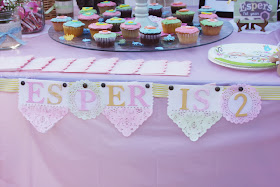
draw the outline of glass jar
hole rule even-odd
[[[0,48],[1,50],[6,49],[14,49],[24,43],[21,39],[22,39],[21,24],[20,19],[17,13],[17,11],[3,11],[1,12],[0,13]]]
[[[74,9],[73,0],[56,0],[55,3],[56,12],[57,16],[66,16],[74,18]]]
[[[38,32],[42,31],[45,25],[45,19],[44,14],[43,1],[41,0],[37,0],[35,1],[30,1],[26,2],[20,7],[18,7],[18,11],[21,18],[22,33],[25,34],[35,33]]]

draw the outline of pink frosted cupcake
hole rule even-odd
[[[103,14],[104,21],[106,21],[108,19],[115,17],[120,17],[121,16],[121,12],[111,9],[110,10],[106,10]]]
[[[137,38],[139,35],[139,29],[141,28],[141,24],[139,23],[137,23],[133,21],[128,21],[124,23],[123,22],[120,26],[120,30],[121,28],[123,38]]]
[[[198,18],[199,16],[199,22],[205,19],[216,19],[219,17],[217,15],[211,12],[201,12],[201,14],[199,14]]]
[[[187,7],[187,5],[185,3],[181,2],[175,2],[171,4],[171,8],[172,14],[176,13],[176,11]]]
[[[97,5],[99,9],[101,15],[102,14],[107,10],[114,9],[116,8],[116,3],[111,1],[104,1],[97,4]]]
[[[199,29],[193,26],[181,26],[183,27],[179,27],[175,29],[175,31],[178,37],[180,43],[183,44],[187,44],[196,43],[197,40],[199,35]]]
[[[100,31],[105,30],[109,30],[110,32],[113,26],[114,25],[106,23],[100,22],[96,22],[98,23],[93,23],[88,26],[88,27],[90,30],[90,32],[93,39],[94,37],[94,35]]]
[[[97,20],[101,17],[100,16],[91,12],[86,12],[88,13],[81,14],[78,16],[78,20],[84,23],[85,24],[85,28],[89,28],[88,27],[91,23],[95,23],[99,21]]]

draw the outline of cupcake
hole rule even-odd
[[[95,40],[98,47],[105,48],[114,46],[115,41],[117,34],[107,30],[101,30],[103,31],[98,31],[100,32],[94,35],[94,40]]]
[[[102,14],[107,10],[115,9],[116,7],[116,3],[111,1],[104,1],[97,4],[97,5],[99,9],[100,14]]]
[[[63,31],[63,24],[67,22],[72,20],[72,19],[71,17],[63,16],[57,16],[56,18],[52,18],[51,21],[53,25],[54,29],[54,30],[60,32],[58,31]]]
[[[162,15],[162,10],[163,6],[158,4],[159,3],[151,3],[148,7],[149,11],[149,15],[151,15],[159,17],[163,16]]]
[[[219,35],[220,32],[223,24],[223,21],[220,21],[216,19],[205,19],[200,22],[202,29],[202,33],[205,35]]]
[[[216,11],[216,10],[209,6],[203,6],[199,9],[198,10],[199,14],[201,14],[201,12],[210,12],[215,13]]]
[[[116,17],[112,17],[114,18],[107,19],[106,22],[106,23],[111,24],[113,25],[112,30],[114,32],[118,32],[120,31],[120,27],[121,23],[124,23],[125,21],[125,19]]]
[[[96,14],[98,12],[94,9],[92,8],[94,7],[83,7],[79,12],[79,14],[84,14],[89,12],[92,13]]]
[[[90,23],[95,23],[99,21],[97,20],[101,17],[99,15],[95,14],[92,12],[86,12],[88,13],[81,14],[78,16],[78,20],[84,23],[85,24],[85,28],[88,28],[88,25],[92,24]]]
[[[116,7],[117,12],[118,11],[121,12],[121,17],[124,18],[131,18],[132,14],[132,7],[130,5],[122,4]]]
[[[201,12],[201,14],[199,14],[198,18],[199,16],[199,22],[205,19],[216,19],[219,17],[217,15],[211,12]]]
[[[123,38],[137,38],[139,35],[139,29],[141,28],[141,24],[139,23],[137,23],[133,21],[128,21],[124,23],[123,22],[120,26],[120,30],[121,28]]]
[[[121,12],[111,9],[112,10],[106,10],[103,14],[104,21],[106,21],[108,19],[115,17],[120,17],[121,16]]]
[[[185,3],[181,2],[175,2],[171,4],[171,8],[172,14],[176,13],[176,11],[187,7],[187,5]]]
[[[92,38],[94,38],[94,35],[100,31],[103,30],[111,30],[113,26],[114,25],[102,22],[96,22],[98,23],[93,23],[88,26],[89,29],[91,34]]]
[[[147,45],[155,45],[159,43],[161,35],[161,30],[155,27],[151,26],[147,26],[143,28],[140,28],[140,40],[142,44]]]
[[[183,44],[187,44],[196,43],[197,40],[199,35],[199,29],[193,26],[181,26],[183,27],[179,27],[175,29],[177,35],[180,43]]]
[[[181,9],[179,10],[176,11],[176,14],[173,15],[175,16],[183,22],[183,23],[192,24],[194,15],[196,13],[193,11],[191,11],[187,9]]]
[[[80,36],[83,34],[83,31],[85,24],[80,21],[76,20],[71,20],[73,21],[69,21],[63,24],[63,28],[65,36],[66,35],[74,35],[75,37]]]
[[[175,33],[175,29],[178,27],[180,27],[182,23],[181,20],[180,20],[175,17],[168,17],[161,22],[162,24],[163,32],[166,33]]]

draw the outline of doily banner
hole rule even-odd
[[[103,97],[104,98],[99,86],[98,83],[91,82],[87,80],[82,80],[74,83],[70,88],[68,93],[69,95],[69,108],[72,113],[79,118],[86,120],[93,119],[100,115],[103,110],[105,106]]]
[[[177,124],[179,128],[181,128],[185,135],[191,139],[189,140],[196,141],[200,137],[217,122],[221,119],[222,115],[221,108],[221,100],[223,91],[223,87],[218,87],[215,85],[193,86],[183,85],[185,86],[178,85],[170,87],[168,99],[168,107],[167,111],[168,115],[173,122]]]
[[[103,113],[110,122],[115,125],[118,131],[122,133],[126,137],[131,135],[135,131],[139,128],[139,126],[151,116],[153,112],[153,83],[143,83],[135,82],[123,83],[117,82],[115,83],[101,83],[103,95],[107,96],[105,99],[106,106]]]
[[[19,94],[18,107],[20,111],[27,120],[35,127],[38,132],[45,133],[51,128],[68,113],[68,87],[67,83],[60,82],[56,81],[48,81],[24,79],[19,79]]]
[[[77,117],[84,120],[96,119],[102,113],[125,138],[131,135],[153,114],[154,92],[154,84],[150,82],[92,82],[88,80],[82,80],[72,83],[57,81],[38,80],[28,79],[19,79],[18,84],[19,89],[18,98],[18,108],[23,115],[35,128],[38,132],[45,133],[50,129],[70,111]],[[223,117],[232,123],[238,124],[242,124],[250,121],[257,117],[261,110],[261,98],[255,88],[244,84],[227,87],[218,86],[214,84],[206,85],[169,85],[168,94],[168,102],[167,115],[183,132],[191,141],[196,141],[201,137],[215,124]]]
[[[260,112],[261,108],[261,98],[255,88],[248,85],[242,84],[244,85],[234,85],[228,88],[223,94],[223,103],[222,101],[223,116],[229,121],[236,124],[242,124],[251,120],[252,120],[257,117]]]

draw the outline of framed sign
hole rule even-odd
[[[242,23],[263,23],[264,21],[265,20],[269,22],[276,22],[277,20],[277,12],[278,4],[277,0],[237,0],[239,1],[235,2],[234,9],[234,19],[236,23],[239,19],[241,24]]]
[[[233,0],[230,4],[226,3],[229,1],[227,0],[200,0],[199,4],[199,8],[201,8],[201,6],[205,6],[206,5],[210,6],[216,10],[217,11],[216,14],[220,17],[234,18],[233,17],[234,8],[234,4]]]

